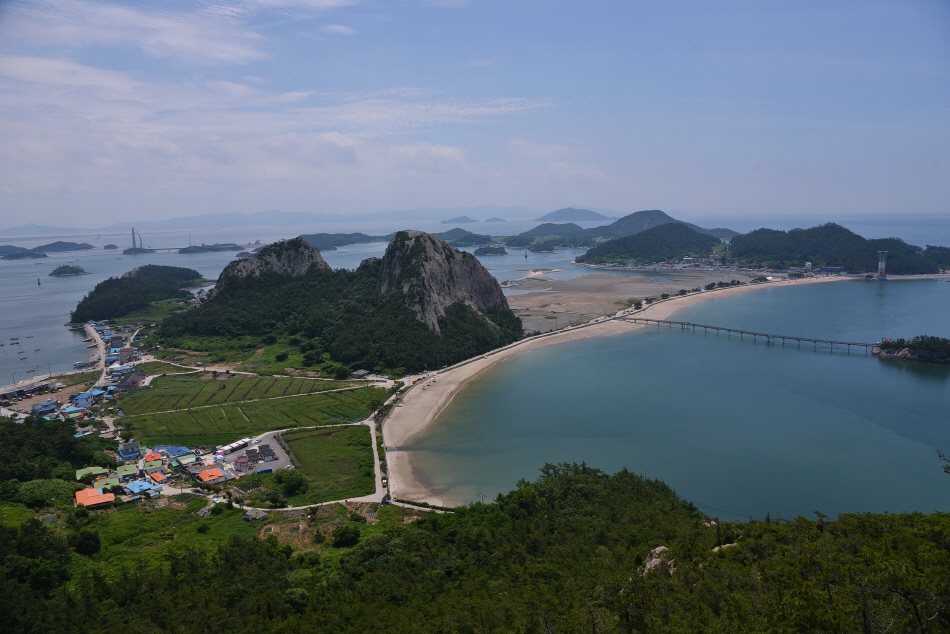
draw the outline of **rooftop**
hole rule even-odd
[[[203,482],[206,482],[220,478],[225,477],[225,474],[219,469],[211,469],[197,473],[197,477]]]

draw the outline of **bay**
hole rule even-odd
[[[935,450],[950,450],[950,368],[878,359],[861,351],[830,351],[689,331],[652,328],[629,334],[552,346],[514,357],[462,390],[432,428],[412,445],[414,465],[441,499],[461,504],[512,489],[520,478],[532,479],[545,462],[583,461],[609,472],[624,468],[661,479],[712,516],[737,519],[866,511],[950,511],[950,479],[943,472]],[[883,336],[950,335],[950,283],[931,281],[866,282],[862,280],[805,286],[769,288],[700,303],[677,312],[673,319],[784,334],[854,341],[878,341]]]

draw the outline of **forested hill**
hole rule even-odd
[[[456,362],[515,341],[522,336],[521,322],[509,309],[497,282],[471,254],[460,252],[435,237],[417,232],[397,232],[382,259],[365,259],[355,271],[328,269],[314,249],[299,238],[281,243],[281,254],[296,253],[297,262],[282,259],[279,271],[265,264],[273,246],[241,262],[249,274],[223,276],[213,297],[196,310],[172,316],[164,322],[158,337],[168,346],[210,349],[215,340],[241,341],[251,350],[277,343],[291,347],[288,352],[302,357],[304,366],[329,371],[345,376],[350,370],[361,369],[398,372],[415,371]]]
[[[0,628],[3,632],[336,633],[548,632],[647,633],[686,632],[947,632],[950,628],[950,516],[946,514],[861,514],[778,521],[718,522],[679,498],[667,486],[624,470],[611,476],[580,464],[543,467],[540,478],[486,503],[402,524],[399,507],[379,506],[374,526],[361,517],[337,517],[334,535],[352,535],[360,541],[313,539],[327,518],[290,517],[300,536],[271,517],[272,533],[266,539],[229,537],[224,522],[213,524],[187,511],[155,510],[152,517],[169,517],[167,533],[185,543],[159,557],[141,547],[134,510],[68,512],[68,520],[50,525],[33,518],[14,529],[0,524],[0,590],[4,599]],[[109,573],[97,530],[122,522],[123,553],[130,561],[121,574]],[[217,515],[238,524],[241,511],[221,505]],[[117,550],[103,540],[103,549]]]
[[[938,273],[941,267],[948,267],[946,249],[930,247],[923,249],[894,238],[868,240],[837,224],[830,223],[807,229],[796,229],[789,231],[760,229],[733,238],[730,244],[730,254],[740,266],[783,269],[793,266],[803,267],[806,262],[811,262],[814,267],[832,266],[839,267],[850,273],[877,272],[877,251],[888,250],[886,269],[889,274],[917,274]]]
[[[593,246],[598,239],[611,239],[629,236],[660,226],[673,223],[682,224],[697,232],[725,239],[738,235],[735,231],[720,228],[714,229],[707,229],[677,220],[660,210],[643,210],[625,216],[608,225],[585,229],[573,223],[545,223],[525,232],[507,239],[506,244],[513,247],[524,246],[541,241],[548,246]]]
[[[625,237],[609,240],[591,249],[586,253],[576,258],[576,262],[593,264],[624,263],[630,260],[640,263],[660,262],[669,259],[680,259],[687,256],[698,257],[708,257],[716,246],[721,244],[720,240],[712,236],[695,231],[684,224],[668,223]]]
[[[192,295],[181,288],[201,279],[201,275],[198,271],[186,268],[155,265],[145,265],[128,272],[121,277],[108,279],[96,285],[94,289],[83,298],[71,314],[71,320],[75,322],[117,318],[148,307],[152,302],[179,297],[188,298]]]

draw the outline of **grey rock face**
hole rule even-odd
[[[320,270],[330,271],[330,267],[325,261],[318,250],[302,239],[294,239],[276,243],[269,245],[250,257],[232,262],[226,266],[219,277],[215,291],[223,285],[231,278],[240,278],[258,275],[263,272],[276,272],[299,276],[304,274],[314,265]]]
[[[435,331],[439,331],[438,320],[449,306],[461,302],[481,312],[492,307],[509,309],[508,303],[499,284],[472,254],[458,251],[445,242],[427,233],[416,231],[404,231],[396,234],[390,243],[382,260],[382,293],[398,288],[405,294],[407,303],[422,322]]]

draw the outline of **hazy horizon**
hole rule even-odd
[[[353,218],[380,210],[514,205],[541,213],[570,206],[625,213],[655,208],[696,224],[726,225],[733,218],[771,224],[797,218],[950,216],[950,81],[950,5],[944,2],[649,3],[503,2],[487,0],[261,0],[127,3],[83,0],[17,0],[0,7],[0,228],[33,224],[98,228],[118,223],[231,212],[250,214],[266,210],[339,214]]]

